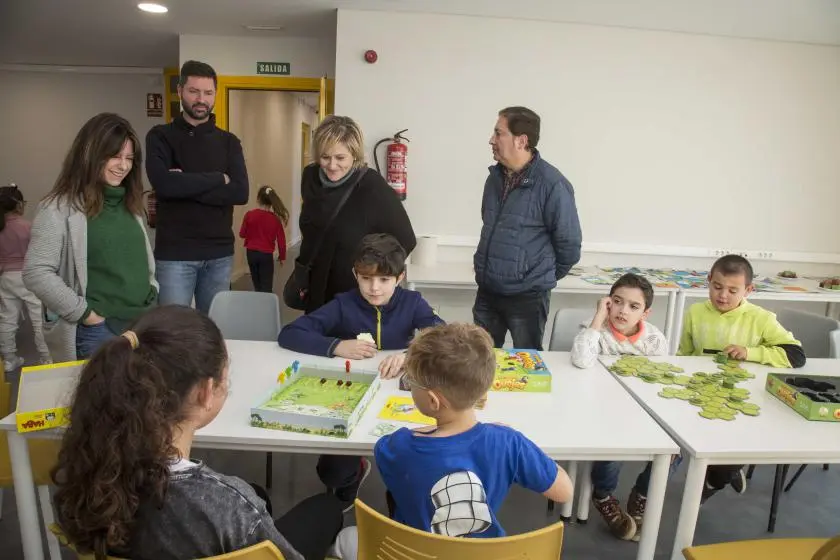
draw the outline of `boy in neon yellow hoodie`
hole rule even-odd
[[[748,302],[745,298],[754,290],[753,282],[754,272],[749,260],[737,255],[726,255],[715,262],[709,274],[709,300],[691,306],[686,315],[678,355],[697,355],[725,353],[734,359],[755,362],[781,368],[801,367],[805,364],[806,358],[800,342],[778,322],[774,313]],[[722,465],[709,467],[703,494],[704,501],[729,484],[739,493],[746,491],[746,479],[741,465]]]

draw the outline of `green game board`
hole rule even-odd
[[[700,371],[686,376],[683,369],[668,363],[652,361],[646,357],[625,355],[618,360],[608,369],[618,375],[626,377],[637,377],[648,383],[658,383],[666,386],[657,394],[663,398],[684,400],[701,409],[698,415],[707,419],[734,420],[739,413],[749,416],[759,416],[760,406],[746,401],[751,394],[747,389],[737,387],[737,382],[756,377],[740,366],[739,362],[729,359],[723,355],[716,355],[715,360],[718,364],[718,371],[708,373]]]
[[[289,385],[276,391],[272,395],[260,408],[283,412],[287,412],[317,416],[328,418],[347,419],[360,402],[371,384],[364,382],[349,382],[339,379],[326,379],[323,383],[317,377],[300,377]]]

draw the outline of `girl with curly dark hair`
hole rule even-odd
[[[270,515],[271,507],[252,486],[238,478],[216,473],[202,462],[189,460],[194,432],[213,421],[227,399],[229,382],[229,360],[222,335],[213,321],[189,307],[162,306],[140,317],[129,331],[104,343],[83,368],[71,408],[70,421],[53,475],[57,488],[54,498],[58,522],[69,541],[82,552],[93,553],[98,560],[110,555],[135,559],[192,559],[228,553],[270,539],[288,559],[323,558],[342,525],[342,504],[334,495],[322,494],[308,498],[275,522]]]

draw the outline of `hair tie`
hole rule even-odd
[[[267,186],[266,187],[266,193],[268,193],[272,192],[272,188]]]
[[[139,339],[136,333],[130,330],[124,332],[121,336],[125,338],[129,341],[132,350],[136,350],[139,346]]]

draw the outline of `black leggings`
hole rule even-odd
[[[251,274],[254,291],[261,292],[273,292],[274,261],[273,254],[247,249],[247,260]]]
[[[323,560],[343,525],[343,504],[332,494],[318,494],[305,499],[275,521],[275,527],[298,552],[307,560]],[[256,485],[252,484],[257,495],[265,501],[267,510],[271,516],[272,508],[270,498],[264,489]]]

